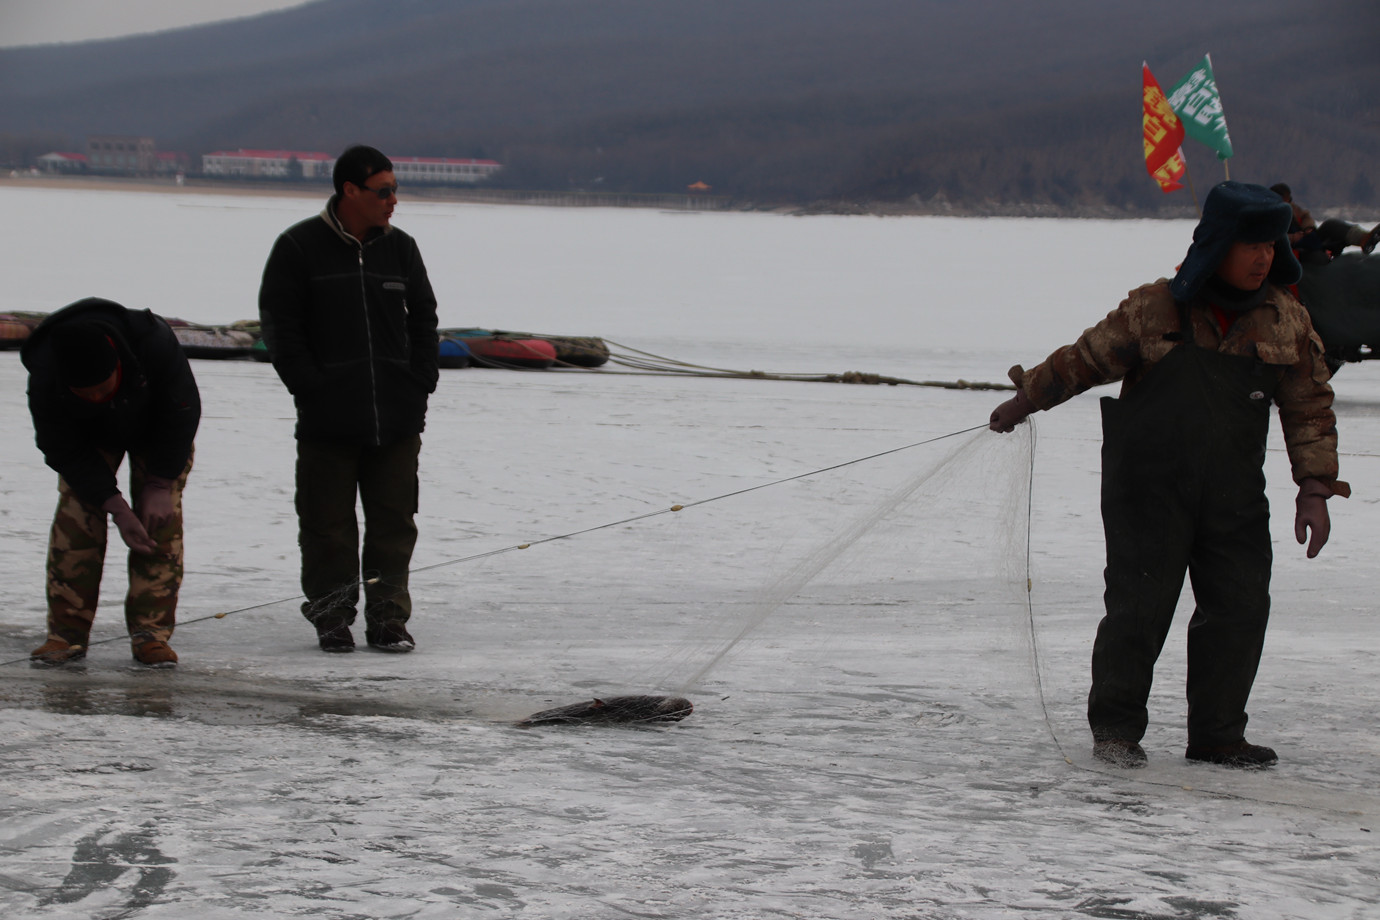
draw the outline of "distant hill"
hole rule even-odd
[[[161,149],[200,154],[221,148],[278,147],[334,151],[362,141],[396,154],[494,158],[508,165],[501,182],[512,187],[650,192],[678,191],[698,180],[729,196],[764,203],[921,207],[1008,213],[1147,213],[1191,206],[1191,198],[1161,194],[1144,171],[1140,135],[1140,63],[1146,60],[1166,89],[1210,51],[1235,149],[1231,177],[1267,183],[1287,180],[1310,207],[1380,208],[1380,3],[1314,4],[1290,0],[1113,4],[1098,0],[702,0],[321,0],[302,7],[251,19],[119,40],[0,51],[0,153],[62,142],[70,148],[97,133],[152,135]],[[1210,151],[1189,140],[1185,149],[1200,196],[1224,174]]]

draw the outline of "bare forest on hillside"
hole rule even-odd
[[[78,149],[87,134],[152,135],[160,148],[199,156],[218,149],[275,148],[333,151],[361,140],[402,155],[494,158],[506,165],[498,184],[509,188],[646,193],[677,192],[698,180],[743,203],[910,209],[962,213],[1121,214],[1184,213],[1192,198],[1161,193],[1144,171],[1140,133],[1140,63],[1146,61],[1166,88],[1210,52],[1235,148],[1230,177],[1267,184],[1286,180],[1311,207],[1372,211],[1380,205],[1375,165],[1380,143],[1379,7],[1363,2],[1324,8],[1285,0],[1200,4],[1169,0],[1148,11],[1082,0],[1037,5],[1019,0],[709,0],[689,6],[626,0],[411,0],[320,0],[302,7],[249,19],[119,40],[0,50],[0,160],[14,168],[51,149]],[[1210,150],[1189,140],[1184,149],[1198,195],[1226,174]]]

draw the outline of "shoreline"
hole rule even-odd
[[[288,197],[315,196],[324,191],[329,195],[330,184],[306,183],[289,185],[237,183],[233,184],[212,180],[186,178],[181,184],[174,179],[140,178],[126,178],[111,176],[68,176],[13,174],[0,174],[0,187],[17,187],[111,191],[133,191],[172,194],[185,193],[239,195],[249,194]]]
[[[168,194],[212,194],[234,196],[262,196],[325,199],[333,193],[332,184],[327,181],[265,181],[187,177],[180,182],[173,178],[34,174],[10,172],[0,174],[0,187],[18,187],[107,191],[131,191]],[[537,191],[430,185],[405,185],[402,196],[425,200],[486,204],[566,206],[645,207],[691,211],[760,210],[779,210],[740,204],[723,197],[673,193],[657,194]]]
[[[1198,220],[1198,211],[1191,203],[1183,202],[1153,213],[1131,212],[1109,208],[1063,208],[1048,204],[1012,204],[992,202],[979,206],[957,207],[940,198],[928,201],[883,201],[861,202],[831,200],[797,204],[770,204],[736,200],[722,196],[703,196],[680,193],[595,193],[579,191],[550,191],[415,185],[405,187],[404,198],[477,204],[561,207],[594,207],[655,208],[660,210],[776,213],[792,216],[950,217],[957,218],[1016,218],[1070,220]],[[331,184],[323,181],[284,182],[186,177],[181,183],[172,178],[34,174],[12,171],[0,173],[0,188],[12,187],[143,192],[165,194],[202,194],[319,199],[331,196]],[[1329,209],[1328,215],[1365,223],[1375,219],[1352,209]]]
[[[790,216],[837,216],[1070,219],[1125,220],[1175,220],[1197,217],[1193,211],[1142,214],[1100,209],[1073,213],[1047,205],[995,205],[984,208],[957,208],[945,202],[875,202],[865,203],[838,201],[771,205],[681,194],[599,193],[466,188],[439,186],[407,186],[402,194],[415,199],[479,204],[563,207],[633,207],[694,212],[700,211],[774,213]],[[165,194],[204,194],[296,198],[326,198],[333,192],[328,182],[295,183],[187,178],[180,184],[171,178],[0,174],[0,188],[16,187],[110,191],[132,191]]]

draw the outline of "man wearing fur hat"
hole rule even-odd
[[[148,310],[134,312],[108,300],[89,297],[52,314],[36,327],[21,349],[21,360],[29,371],[28,398],[38,446],[47,464],[59,474],[59,501],[50,534],[47,566],[48,640],[30,654],[35,664],[60,664],[83,659],[96,610],[107,541],[107,514],[130,550],[126,618],[134,658],[145,666],[174,667],[178,655],[169,647],[183,570],[182,491],[192,464],[193,442],[200,420],[199,392],[188,362],[168,324]],[[133,507],[120,492],[116,472],[127,454]]]
[[[1297,282],[1302,271],[1288,244],[1291,206],[1265,187],[1228,181],[1211,190],[1185,260],[1175,277],[1140,287],[1099,323],[1033,369],[1011,368],[1018,394],[993,411],[990,428],[1007,433],[1034,411],[1051,408],[1097,385],[1122,380],[1120,398],[1101,399],[1104,435],[1101,501],[1107,552],[1105,607],[1094,645],[1088,712],[1097,760],[1123,767],[1142,766],[1152,678],[1187,572],[1197,604],[1188,632],[1188,759],[1237,767],[1266,767],[1278,762],[1274,750],[1245,741],[1246,706],[1261,655],[1268,616],[1272,554],[1263,468],[1271,402],[1277,406],[1298,493],[1294,534],[1312,559],[1330,533],[1327,498],[1351,493],[1338,476],[1337,440],[1328,367],[1306,311],[1283,286]]]

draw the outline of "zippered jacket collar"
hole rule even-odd
[[[365,240],[358,240],[345,230],[336,213],[338,203],[340,196],[336,194],[331,196],[323,210],[319,215],[343,241],[353,246],[361,248],[381,236],[391,232],[392,226],[380,229],[374,227]]]

